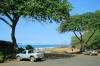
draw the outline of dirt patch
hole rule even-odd
[[[81,49],[77,49],[66,47],[55,47],[57,48],[52,48],[40,49],[34,51],[36,52],[40,52],[49,53],[53,53],[50,51],[55,50],[53,51],[58,51],[62,53],[66,53],[79,52],[80,50]],[[73,50],[73,51],[72,52],[72,50]]]

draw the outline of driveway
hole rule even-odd
[[[14,61],[7,63],[1,63],[0,66],[100,66],[100,55],[96,56],[80,55],[78,56],[76,56],[68,58],[64,57],[65,58],[59,58],[51,59],[47,59],[46,61],[42,61],[40,62],[41,61],[37,62],[23,61],[17,62],[18,61]]]

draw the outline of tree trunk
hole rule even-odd
[[[83,52],[84,50],[83,41],[82,40],[80,41],[81,45],[80,52]]]
[[[83,41],[83,37],[81,32],[79,32],[81,36],[80,37],[81,41],[80,39],[81,47],[80,51],[83,52],[84,50]]]
[[[12,27],[12,31],[11,36],[14,49],[18,49],[18,44],[17,46],[15,35],[15,31],[16,25],[13,25]]]
[[[78,35],[74,32],[76,31],[73,31],[74,35],[79,39],[81,47],[80,48],[80,52],[83,52],[84,50],[83,42],[82,33],[80,32],[78,33],[82,36],[78,37]]]

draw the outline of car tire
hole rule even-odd
[[[17,61],[21,61],[21,59],[19,55],[17,58]]]
[[[94,55],[90,53],[90,56]]]
[[[30,61],[33,62],[35,61],[34,57],[30,57]]]

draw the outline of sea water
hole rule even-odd
[[[51,48],[57,47],[68,46],[68,45],[59,45],[55,44],[57,45],[53,44],[55,45],[30,45],[36,49],[40,49]],[[19,48],[22,48],[20,47],[24,48],[28,45],[18,45]],[[69,45],[69,46],[70,46],[71,45]]]

